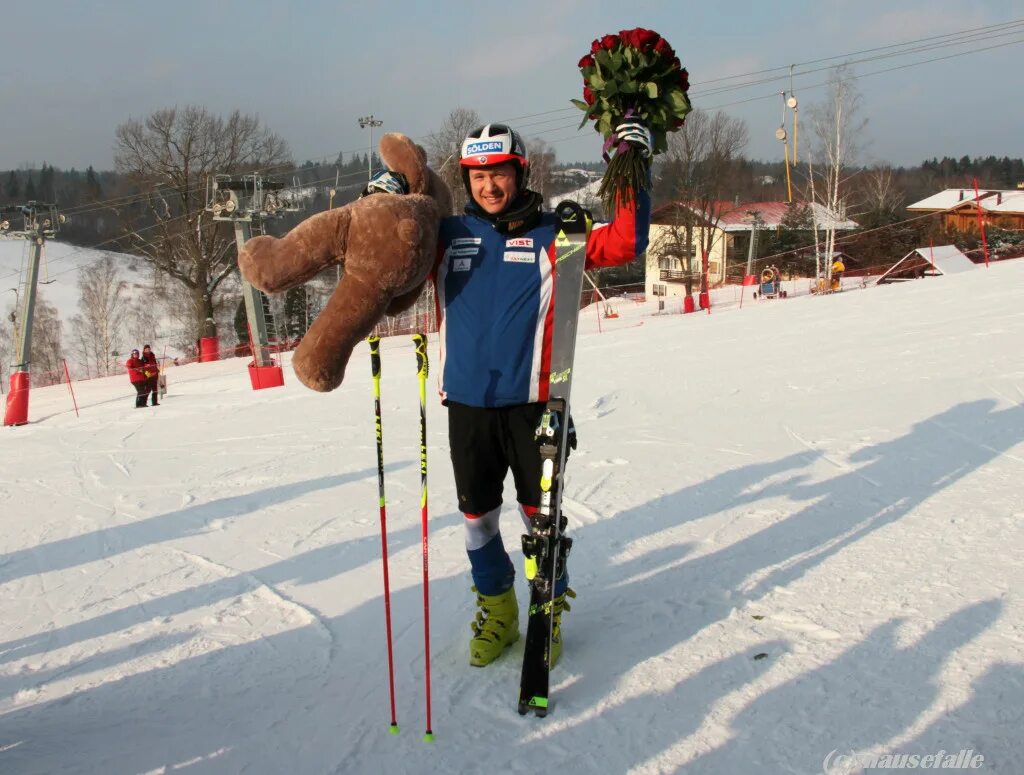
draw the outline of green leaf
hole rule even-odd
[[[593,91],[605,89],[606,81],[600,74],[595,72],[590,78],[589,83]]]
[[[615,97],[619,92],[619,84],[615,81],[611,80],[611,81],[606,82],[603,92],[609,97]]]
[[[651,99],[657,99],[659,95],[659,92],[657,84],[649,81],[650,82],[643,83],[641,88],[643,89],[647,97]]]
[[[590,112],[590,107],[585,101],[576,99],[571,99],[570,102],[578,108],[586,112]]]
[[[674,112],[684,114],[690,111],[690,107],[688,101],[680,89],[676,89],[669,92],[667,96],[669,104]]]
[[[599,66],[606,69],[610,69],[611,62],[609,52],[603,48],[594,54],[595,60]]]
[[[611,69],[614,71],[618,71],[622,70],[624,62],[624,58],[620,50],[616,50],[611,53],[610,58]]]
[[[619,92],[623,94],[636,94],[638,91],[638,85],[636,81],[628,80],[619,84]]]

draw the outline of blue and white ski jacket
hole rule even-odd
[[[441,225],[436,270],[434,274],[441,344],[439,379],[441,398],[476,407],[499,407],[547,400],[550,367],[553,301],[558,288],[554,242],[558,218],[552,213],[544,213],[535,228],[513,237],[501,233],[487,219],[470,214],[445,218]],[[594,225],[586,249],[586,267],[590,268],[625,264],[647,249],[651,199],[642,191],[631,205],[619,205],[610,223]]]

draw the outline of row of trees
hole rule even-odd
[[[778,230],[763,232],[754,257],[775,256],[782,270],[830,279],[832,256],[841,248],[858,258],[862,266],[886,265],[931,239],[937,242],[969,242],[963,235],[943,234],[937,218],[908,222],[905,205],[947,187],[972,186],[972,175],[982,170],[992,176],[981,181],[983,186],[1015,187],[1024,177],[1024,161],[1007,159],[929,161],[918,168],[861,165],[867,126],[855,77],[845,68],[837,68],[831,75],[825,99],[805,112],[812,131],[800,164],[792,166],[793,201]],[[655,200],[680,202],[686,205],[670,208],[671,222],[652,249],[678,263],[689,293],[702,274],[694,262],[707,258],[714,240],[725,239],[717,228],[722,216],[741,201],[785,200],[785,166],[751,162],[744,155],[749,135],[745,122],[725,114],[695,111],[670,139],[669,148],[656,172]],[[856,220],[861,230],[837,243],[836,219]],[[813,202],[832,215],[816,222]],[[729,274],[741,276],[746,268],[740,260]]]
[[[362,188],[369,160],[365,154],[295,166],[285,141],[253,116],[236,112],[221,118],[198,106],[158,110],[144,119],[130,119],[116,128],[114,172],[60,171],[45,163],[42,169],[0,172],[3,199],[56,198],[72,218],[61,236],[81,245],[83,233],[110,242],[110,248],[135,256],[125,265],[107,257],[83,272],[81,311],[71,323],[76,348],[93,373],[101,373],[112,352],[123,350],[118,331],[142,332],[163,314],[174,320],[175,342],[182,350],[219,328],[230,331],[238,310],[239,287],[233,230],[226,223],[213,221],[205,211],[207,177],[213,174],[240,174],[252,171],[308,187],[310,208],[299,217],[352,200]],[[815,201],[870,228],[894,223],[905,217],[904,204],[944,186],[967,184],[974,174],[990,175],[981,184],[1009,186],[1015,177],[1024,177],[1024,163],[1019,159],[934,159],[916,168],[860,167],[859,142],[864,130],[856,84],[849,72],[835,71],[826,100],[809,110],[813,148],[793,171],[796,203],[778,232],[764,236],[758,254],[779,253],[815,244],[818,256],[829,256],[835,247],[835,234],[816,229],[809,208],[800,204]],[[724,114],[695,111],[672,140],[655,170],[654,204],[683,200],[692,208],[680,208],[667,250],[685,267],[711,250],[712,231],[699,226],[716,222],[730,202],[783,198],[778,188],[786,173],[781,164],[752,161],[745,156],[750,131],[743,121]],[[458,159],[461,142],[482,121],[475,111],[457,107],[425,142],[431,164],[448,183],[459,211],[466,200]],[[558,167],[554,149],[540,138],[528,138],[532,187],[550,199],[570,184],[553,174]],[[291,338],[331,289],[337,276],[332,271],[309,296],[269,300],[283,320],[283,332]],[[903,227],[874,235],[862,243],[863,249],[886,255],[921,239],[919,229]],[[145,270],[134,283],[148,301],[148,324],[128,293],[124,270]],[[268,228],[284,231],[294,223],[295,219],[271,223]],[[616,271],[618,281],[638,273],[636,268]]]
[[[155,342],[160,331],[161,310],[148,285],[134,285],[125,279],[125,270],[119,256],[108,254],[82,268],[78,273],[77,284],[79,295],[78,312],[65,321],[61,319],[59,311],[49,302],[44,291],[37,291],[32,333],[32,383],[37,386],[59,382],[63,374],[63,358],[71,360],[76,375],[91,377],[122,373],[126,353],[146,342]],[[9,366],[15,355],[15,342],[20,337],[21,310],[9,304],[0,331],[0,374],[5,382],[9,374]]]

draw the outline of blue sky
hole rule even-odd
[[[734,0],[728,3],[652,0],[643,3],[567,0],[522,0],[512,3],[489,2],[379,3],[314,0],[236,2],[60,0],[43,6],[20,3],[4,10],[0,68],[0,169],[45,162],[64,167],[111,167],[114,130],[120,122],[166,106],[196,103],[222,114],[234,109],[256,113],[288,142],[297,160],[364,151],[369,138],[356,119],[369,113],[384,121],[384,129],[420,137],[437,128],[453,107],[475,108],[485,119],[510,121],[526,135],[551,141],[561,161],[599,158],[599,141],[591,129],[575,132],[580,114],[565,109],[581,89],[576,63],[596,36],[640,25],[659,31],[674,45],[691,74],[697,107],[722,109],[749,122],[751,138],[748,154],[761,159],[782,155],[774,134],[780,120],[783,81],[705,98],[696,97],[701,82],[955,31],[1024,18],[1024,0],[855,0]],[[935,155],[1024,155],[1024,43],[878,76],[866,73],[911,60],[887,60],[858,66],[868,142],[862,160],[913,163]],[[795,80],[802,109],[822,98],[822,73]],[[992,40],[988,45],[1024,38],[1022,34]],[[930,51],[917,58],[939,57],[946,51]]]

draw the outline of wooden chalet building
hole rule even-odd
[[[1005,190],[981,189],[976,196],[973,188],[947,189],[908,206],[907,211],[914,213],[941,212],[942,225],[946,229],[962,233],[979,231],[979,209],[986,228],[991,227],[1010,230],[1024,230],[1024,190],[1015,189]]]

